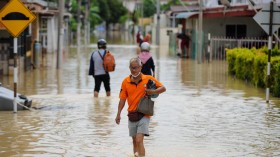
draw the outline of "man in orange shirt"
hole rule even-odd
[[[127,99],[128,103],[128,110],[127,108],[128,113],[130,113],[136,111],[140,98],[146,95],[159,94],[165,92],[166,90],[162,83],[157,80],[152,76],[148,75],[145,75],[141,73],[141,67],[142,69],[141,60],[138,58],[132,58],[130,61],[129,67],[131,72],[131,74],[123,80],[120,93],[119,96],[120,100],[119,102],[117,115],[115,119],[116,123],[119,124],[121,119],[120,114],[125,105]],[[149,136],[149,131],[148,129],[150,120],[150,116],[146,115],[145,115],[138,121],[128,121],[129,134],[132,138],[133,142],[133,150],[136,157],[144,157],[145,155],[144,140],[144,136]],[[155,82],[157,89],[146,89],[146,85],[149,79],[153,80]]]

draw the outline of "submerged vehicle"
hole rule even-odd
[[[14,105],[14,91],[13,91],[2,86],[1,82],[0,84],[0,111],[13,111]],[[28,109],[30,108],[32,104],[32,100],[24,95],[17,93],[16,101],[17,103],[17,110],[23,110]]]

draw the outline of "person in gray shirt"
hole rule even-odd
[[[95,81],[94,93],[94,97],[98,97],[99,91],[100,91],[101,83],[103,82],[106,91],[106,95],[109,96],[111,95],[110,88],[110,76],[108,72],[106,71],[105,70],[103,64],[103,58],[106,52],[106,48],[107,44],[106,40],[102,39],[99,39],[97,43],[98,49],[92,53],[90,60],[89,75],[92,75]]]

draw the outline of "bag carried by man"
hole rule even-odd
[[[154,101],[151,100],[151,97],[147,97],[149,96],[145,97],[142,97],[139,102],[137,107],[137,111],[142,113],[146,115],[153,116],[154,112]]]
[[[133,122],[136,122],[142,119],[144,116],[145,115],[153,116],[154,112],[154,101],[152,101],[150,97],[142,97],[139,102],[137,106],[137,110],[135,111],[129,112],[127,116],[128,116],[129,120]]]
[[[103,65],[106,72],[113,72],[115,69],[116,64],[115,63],[115,59],[113,55],[110,51],[106,51],[106,52],[103,57],[101,55],[99,51],[98,52],[99,54],[103,60]]]
[[[154,112],[154,101],[150,99],[153,98],[159,97],[158,96],[159,94],[154,94],[150,96],[145,96],[141,98],[137,106],[137,111],[142,113],[146,115],[153,116]],[[153,80],[149,79],[147,83],[147,89],[155,89],[157,88],[155,82]]]

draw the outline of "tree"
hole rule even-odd
[[[119,23],[122,18],[128,14],[128,10],[124,7],[120,1],[116,0],[107,0],[108,4],[111,14],[111,15],[107,20],[108,23]]]
[[[173,5],[182,5],[180,1],[181,0],[170,0],[168,3],[161,5],[161,10],[164,11],[170,10],[170,7]]]
[[[156,4],[155,0],[144,0],[144,1],[143,16],[145,17],[149,17],[153,16],[156,12]]]
[[[107,0],[97,0],[97,4],[99,8],[99,16],[102,18],[100,19],[107,22],[107,19],[109,19],[111,15],[110,6],[109,8]]]
[[[117,0],[91,0],[90,7],[90,13],[89,17],[91,28],[94,28],[96,24],[97,25],[105,21],[107,26],[111,23],[123,23],[129,18],[128,11],[122,4],[121,1]],[[76,31],[77,19],[77,8],[78,10],[77,0],[68,0],[71,1],[71,8],[70,12],[73,16],[70,20],[70,26],[72,30],[72,31]],[[85,12],[85,5],[87,5],[86,0],[82,0],[81,13],[82,14],[86,13]]]
[[[98,14],[100,14],[100,10],[97,0],[91,0],[90,13],[89,17],[90,19],[90,24],[93,29],[95,25],[99,24],[102,20],[101,16]]]

